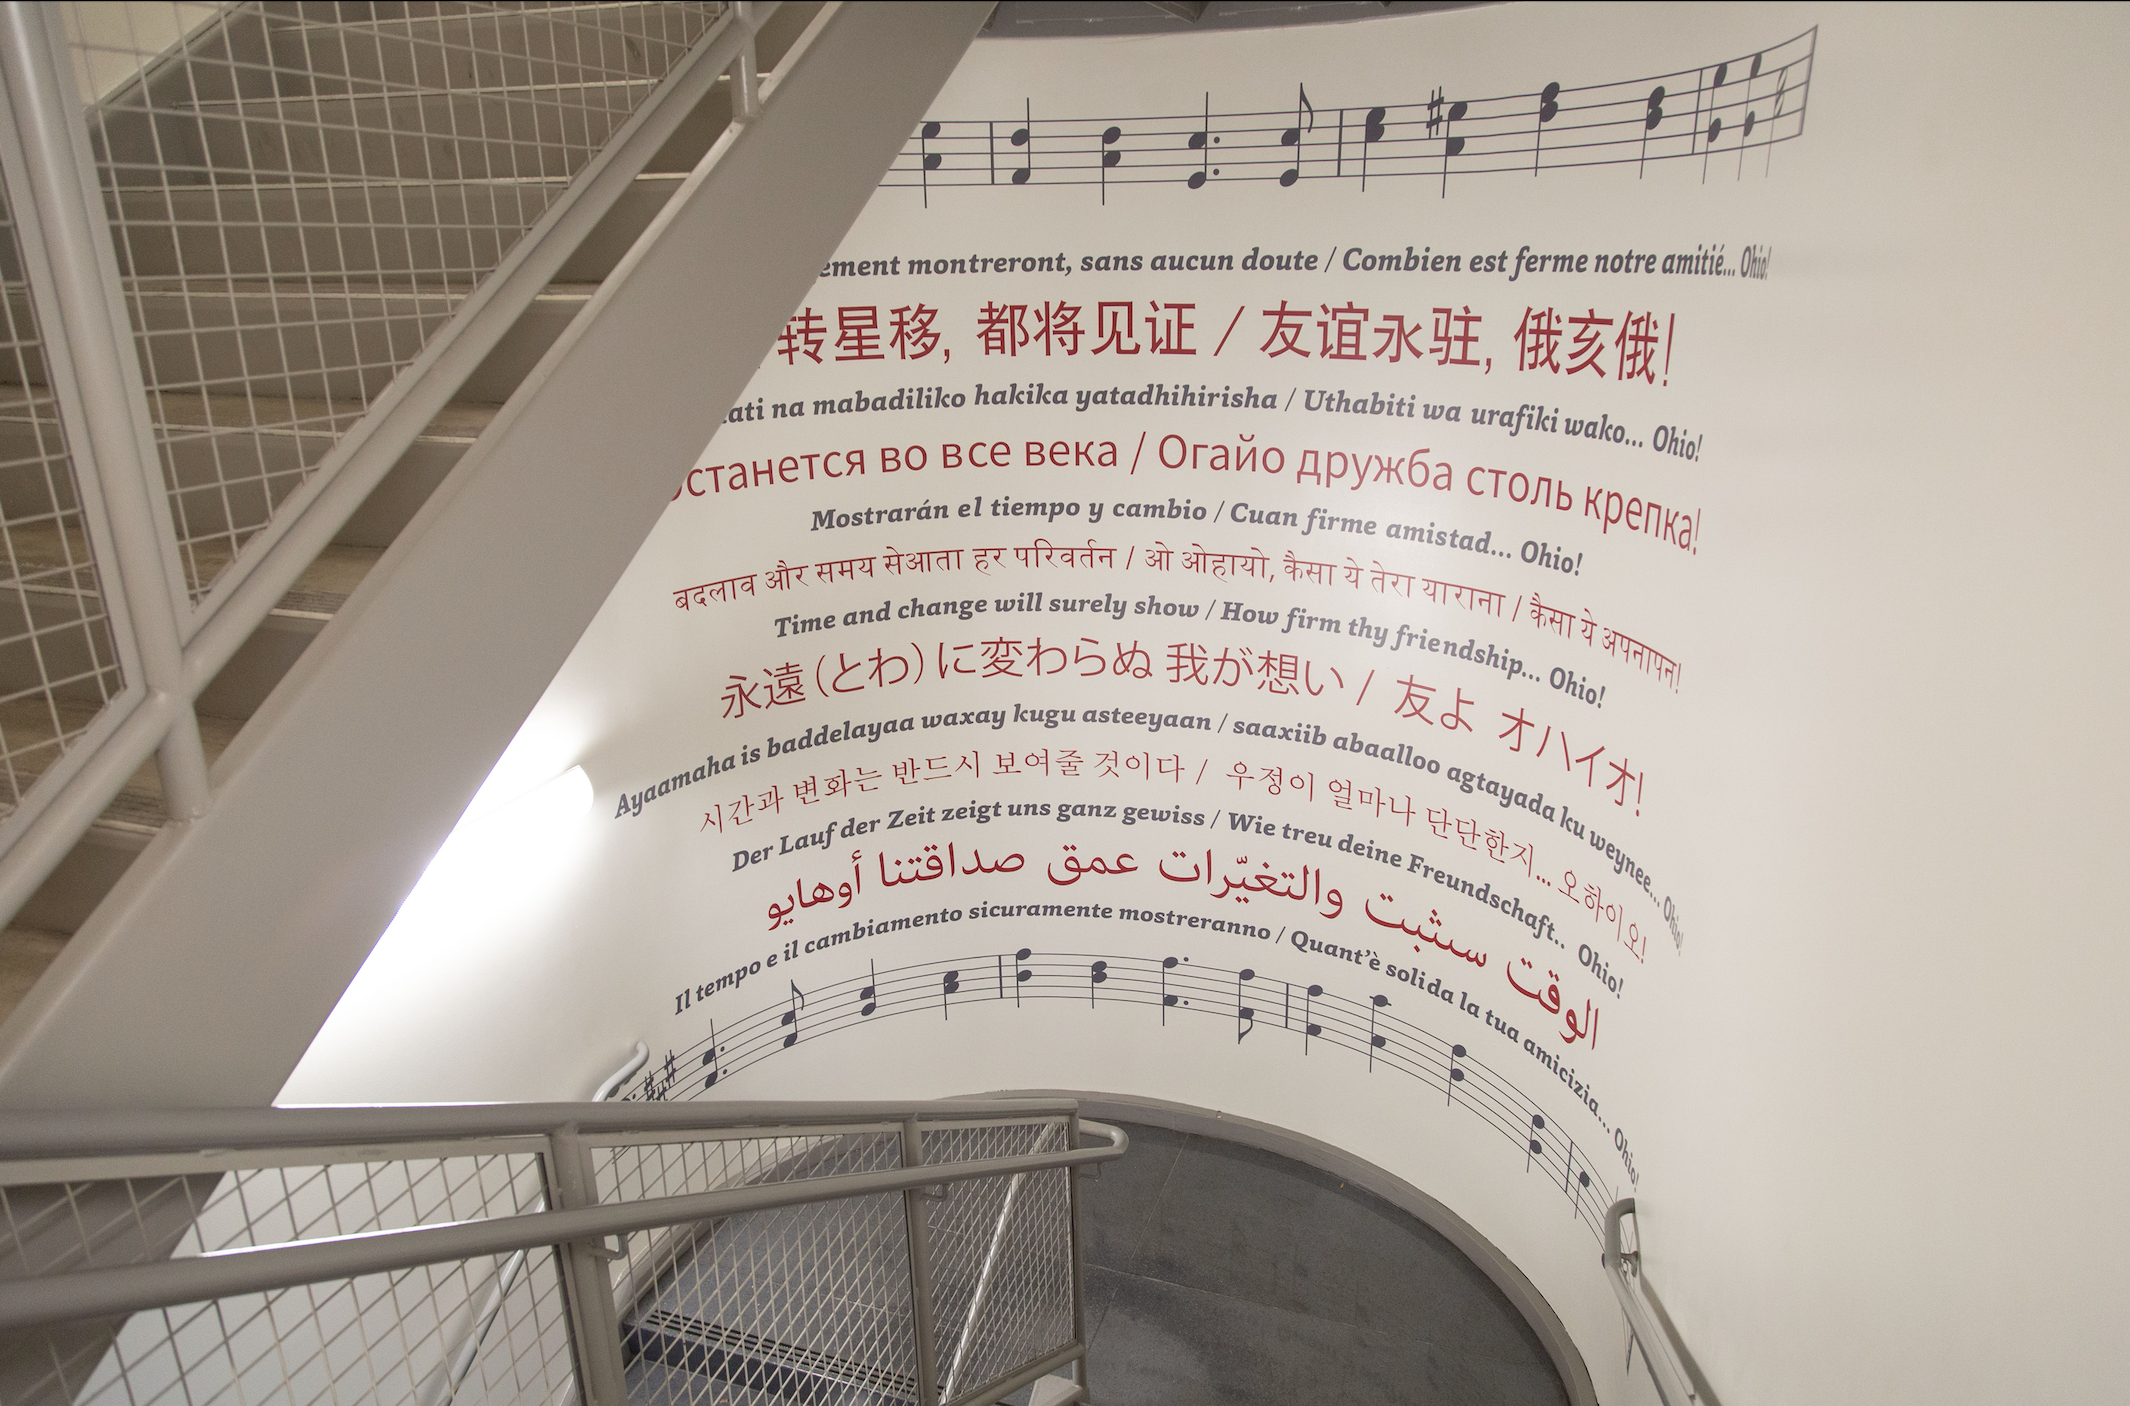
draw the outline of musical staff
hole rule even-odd
[[[1259,1028],[1259,1006],[1250,986],[1263,980],[1255,970],[1214,968],[1187,957],[1098,957],[1083,953],[1039,953],[1024,947],[1011,954],[995,952],[881,970],[875,961],[846,981],[819,984],[808,993],[791,984],[788,998],[711,1027],[710,1038],[679,1053],[681,1061],[698,1059],[708,1074],[698,1087],[657,1080],[630,1094],[634,1098],[703,1097],[725,1092],[734,1077],[781,1052],[894,1016],[926,1012],[948,1019],[953,1008],[985,1003],[1051,1000],[1143,1008],[1162,1027],[1171,1014],[1191,1013],[1234,1022],[1237,1046]],[[1282,983],[1283,1015],[1279,1025],[1305,1046],[1328,1045],[1355,1055],[1355,1072],[1394,1071],[1445,1093],[1445,1107],[1478,1118],[1522,1152],[1526,1171],[1558,1184],[1574,1215],[1597,1236],[1614,1194],[1574,1143],[1535,1101],[1495,1068],[1402,1015],[1386,995],[1347,996],[1316,984]],[[963,979],[990,964],[995,980]]]
[[[1579,85],[1550,80],[1533,91],[1483,98],[1449,98],[1441,85],[1431,85],[1427,97],[1401,102],[1358,102],[1320,110],[1299,82],[1292,108],[1214,114],[1206,93],[1200,112],[1120,118],[1034,118],[1030,99],[1020,119],[927,119],[895,160],[881,185],[919,188],[927,205],[933,188],[998,185],[998,135],[1005,128],[1012,156],[1011,185],[1094,185],[1103,204],[1110,184],[1173,184],[1194,191],[1220,181],[1270,181],[1287,188],[1308,181],[1432,177],[1445,199],[1453,184],[1471,177],[1632,166],[1640,179],[1651,163],[1698,158],[1704,182],[1713,157],[1737,153],[1737,180],[1749,151],[1765,153],[1761,175],[1771,173],[1773,147],[1802,137],[1816,50],[1816,26],[1783,42],[1701,66],[1621,81]],[[1210,165],[1217,145],[1223,165]]]

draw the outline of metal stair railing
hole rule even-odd
[[[766,1399],[989,1406],[1043,1376],[1073,1370],[1078,1400],[1086,1391],[1076,1170],[1124,1155],[1122,1130],[1082,1120],[1071,1100],[1000,1100],[923,1103],[544,1104],[17,1115],[0,1132],[0,1373],[12,1401],[67,1399],[85,1406],[178,1402],[297,1406],[355,1397],[420,1406],[470,1402],[611,1405]],[[943,1351],[952,1357],[949,1387],[938,1386]]]
[[[734,122],[759,112],[773,85],[756,79],[755,35],[777,5],[610,1],[526,6],[443,0],[404,4],[255,0],[234,4],[43,5],[12,0],[0,9],[0,281],[8,323],[0,332],[0,915],[14,913],[151,756],[168,817],[192,819],[213,802],[194,702],[601,223],[722,85]],[[167,8],[168,23],[133,22]]]
[[[1603,1262],[1611,1286],[1629,1323],[1629,1367],[1636,1344],[1642,1348],[1643,1360],[1664,1406],[1721,1406],[1642,1270],[1638,1232],[1636,1250],[1623,1250],[1623,1221],[1635,1213],[1635,1199],[1631,1197],[1616,1201],[1607,1211],[1604,1226]]]

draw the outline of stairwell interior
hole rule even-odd
[[[91,104],[87,122],[178,554],[173,595],[196,609],[213,608],[245,556],[269,547],[275,511],[299,491],[523,234],[722,12],[718,4],[274,3],[83,7],[70,26],[81,80],[112,70],[125,74]],[[0,371],[0,799],[10,809],[83,732],[121,683],[109,620],[10,212],[0,247],[8,321]],[[197,697],[198,730],[211,767],[731,121],[731,78],[725,75],[685,117],[500,340]],[[167,819],[161,776],[144,762],[0,936],[0,1020],[15,1005]],[[771,74],[822,6],[797,2],[775,8],[756,34],[757,64]],[[169,48],[147,54],[114,12],[143,10],[208,16]]]

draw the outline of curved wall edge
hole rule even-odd
[[[969,1096],[978,1098],[1063,1097],[1078,1100],[1082,1114],[1098,1121],[1120,1120],[1221,1139],[1285,1157],[1339,1177],[1408,1213],[1438,1233],[1479,1266],[1529,1324],[1567,1388],[1572,1406],[1598,1406],[1598,1397],[1584,1358],[1551,1304],[1514,1262],[1457,1212],[1412,1183],[1331,1143],[1251,1118],[1163,1099],[1071,1089],[1014,1089]]]

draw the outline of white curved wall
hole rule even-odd
[[[1500,1246],[1556,1305],[1608,1401],[1647,1395],[1598,1267],[1595,1225],[1611,1196],[1637,1195],[1653,1278],[1725,1401],[2100,1399],[2119,1375],[2125,1217],[2106,1189],[2125,1153],[2110,1002],[2126,971],[2103,858],[2118,839],[2122,457],[2106,422],[2123,383],[2121,12],[1762,8],[1490,9],[1295,31],[978,46],[935,106],[941,166],[916,190],[917,144],[838,256],[889,268],[820,282],[821,360],[776,354],[701,464],[789,467],[692,476],[283,1093],[284,1101],[567,1097],[640,1037],[664,1097],[905,1097],[1041,1086],[1099,1088],[1224,1109],[1338,1143],[1435,1194]],[[1094,392],[1176,383],[1269,394],[1278,408],[1091,402]],[[1560,152],[1620,134],[1666,86],[1645,162],[1566,167]],[[908,260],[1062,256],[1071,270],[917,276]],[[1657,254],[1654,273],[1518,269],[1532,254]],[[1765,279],[1665,271],[1673,254],[1771,252]],[[828,413],[823,403],[920,387],[966,398],[960,406]],[[890,342],[894,309],[927,307],[939,344],[911,359]],[[1103,256],[1234,255],[1233,270],[1104,269]],[[1055,611],[1059,598],[1183,603],[1195,616]],[[1407,246],[1466,259],[1458,271],[1348,267]],[[1611,492],[1663,504],[1657,535],[1604,521]],[[1653,313],[1649,376],[1623,381],[1621,330]],[[1412,404],[1411,416],[1311,412],[1324,392]],[[1563,322],[1554,373],[1516,333],[1550,308]],[[976,385],[1065,390],[1064,404],[976,406]],[[1039,309],[1079,308],[1079,350],[1041,346]],[[929,505],[949,514],[815,529],[816,515]],[[1358,359],[1328,357],[1338,309],[1367,310]],[[1018,308],[1029,342],[985,349],[986,308]],[[1392,522],[1485,538],[1486,551],[1386,538]],[[593,797],[508,801],[578,765]],[[949,466],[941,446],[1005,443],[1007,467]],[[837,360],[870,347],[842,309],[877,309],[880,361]],[[1100,352],[1102,303],[1129,304],[1133,329]],[[1316,257],[1317,268],[1243,270],[1252,249]],[[1087,443],[1087,458],[1029,466],[1028,443]],[[1099,907],[1110,917],[987,916],[1025,904]],[[1002,499],[1074,505],[1057,520],[993,514]],[[908,719],[910,730],[830,741],[818,728]],[[902,614],[912,601],[986,601],[985,614]],[[1154,353],[1179,304],[1193,356]],[[1293,353],[1274,355],[1281,305],[1304,312]],[[1564,85],[1528,171],[1540,89]],[[1377,524],[1373,536],[1310,526],[1310,510]],[[1579,327],[1604,336],[1590,369],[1570,373]],[[1571,486],[1565,510],[1529,503],[1539,477]],[[1406,751],[1394,762],[1330,745],[1351,735]],[[1172,498],[1205,518],[1117,515]],[[1215,468],[1248,434],[1257,469]],[[1034,118],[1032,179],[1011,135]],[[971,803],[1050,812],[952,817]]]

